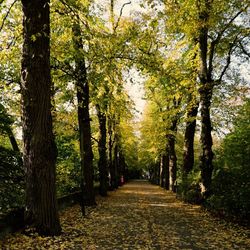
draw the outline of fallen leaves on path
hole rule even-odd
[[[198,206],[186,204],[178,201],[172,193],[164,190],[157,186],[154,186],[144,181],[131,182],[114,192],[111,192],[107,198],[97,197],[98,206],[94,208],[88,208],[86,217],[82,217],[80,208],[78,205],[68,208],[61,213],[61,222],[63,230],[62,235],[55,237],[41,237],[34,233],[29,236],[19,233],[7,236],[0,244],[0,248],[13,250],[18,249],[51,249],[79,250],[84,249],[88,250],[105,249],[117,250],[156,249],[188,249],[192,250],[225,249],[250,249],[250,232],[245,228],[222,222],[206,213]]]

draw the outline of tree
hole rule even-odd
[[[87,73],[86,69],[84,56],[83,51],[83,44],[81,36],[81,32],[80,27],[79,18],[77,15],[77,19],[73,26],[73,40],[75,49],[76,67],[75,71],[76,79],[76,84],[78,107],[78,118],[79,128],[80,148],[82,175],[82,179],[81,184],[83,191],[83,195],[87,197],[84,198],[84,203],[87,205],[95,205],[94,181],[93,162],[93,155],[91,141],[91,133],[89,107],[89,84],[87,78]]]
[[[26,174],[26,196],[25,215],[27,223],[34,225],[39,233],[45,235],[56,235],[60,234],[61,230],[57,208],[55,181],[55,167],[57,151],[52,128],[51,101],[51,87],[50,64],[50,5],[48,0],[38,0],[34,1],[22,0],[24,19],[23,23],[24,27],[24,38],[21,76],[22,110],[24,150],[24,166]]]
[[[250,190],[249,181],[250,175],[249,171],[250,151],[250,132],[249,128],[250,116],[250,99],[245,97],[243,104],[238,107],[233,122],[233,130],[224,137],[218,150],[216,159],[215,160],[215,170],[213,176],[213,195],[208,200],[207,204],[214,210],[220,211],[224,214],[236,216],[241,219],[249,220],[250,210],[250,204],[249,200]],[[233,106],[237,106],[236,101],[230,105]]]
[[[197,118],[199,104],[195,94],[190,93],[188,96],[189,101],[188,99],[187,109],[186,113],[187,113],[186,121],[186,125],[184,137],[184,145],[183,162],[182,171],[183,169],[183,174],[184,180],[193,168],[194,162],[194,141],[196,126],[196,116]]]
[[[106,114],[101,110],[100,105],[97,104],[96,106],[98,119],[99,123],[99,127],[100,133],[98,143],[99,159],[98,163],[99,171],[100,188],[99,191],[100,195],[105,196],[107,195],[108,185],[108,167],[107,156],[106,141],[107,137],[106,120]]]

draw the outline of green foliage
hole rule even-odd
[[[8,115],[3,105],[0,103],[0,139],[1,143],[0,150],[0,207],[0,216],[15,208],[22,206],[24,201],[24,172],[22,166],[22,161],[19,152],[13,152],[8,136],[11,130],[11,125],[13,124],[14,120],[12,116]]]
[[[77,138],[73,138],[69,136],[61,135],[62,136],[57,136],[56,140],[58,149],[58,157],[56,170],[57,172],[57,180],[56,178],[58,196],[60,197],[61,196],[66,195],[80,189],[80,158],[75,144],[77,144]]]
[[[200,173],[198,168],[194,168],[192,172],[188,174],[189,175],[185,178],[180,179],[180,183],[179,183],[177,191],[181,198],[182,199],[187,202],[195,204],[199,204],[203,201],[202,200],[201,192],[199,184],[200,180]]]
[[[0,216],[4,214],[13,209],[18,208],[23,206],[24,202],[24,172],[21,163],[20,159],[20,155],[12,150],[5,148],[4,149],[1,145],[0,150],[0,205]]]
[[[209,206],[223,213],[234,215],[246,219],[250,219],[250,185],[249,181],[250,177],[249,165],[250,159],[250,119],[249,121],[250,113],[250,101],[249,97],[239,111],[234,122],[234,131],[227,135],[224,140],[221,150],[218,154],[216,169],[213,180],[213,194],[208,201]]]
[[[61,109],[56,117],[55,124],[56,140],[58,152],[56,171],[57,175],[56,181],[57,187],[57,192],[59,197],[73,192],[80,189],[80,160],[79,149],[78,134],[76,117],[76,113],[73,111],[68,111]]]
[[[9,116],[6,111],[3,105],[0,102],[0,134],[6,134],[9,130],[9,129],[13,122],[14,122],[13,117]]]

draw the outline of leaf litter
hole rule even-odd
[[[81,216],[81,210],[79,205],[75,205],[66,209],[60,213],[61,224],[63,231],[60,236],[50,237],[42,237],[34,232],[19,232],[7,235],[0,243],[0,249],[13,250],[27,249],[76,250],[80,249],[93,250],[101,249],[108,250],[165,249],[180,249],[201,250],[216,249],[220,250],[225,249],[238,249],[242,250],[246,249],[250,249],[250,230],[246,228],[229,223],[214,217],[209,214],[196,205],[186,204],[176,199],[174,194],[159,187],[151,184],[145,181],[132,181],[115,191],[109,193],[107,198],[97,197],[98,207],[88,207],[86,210],[86,216]]]

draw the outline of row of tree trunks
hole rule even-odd
[[[34,225],[39,233],[43,235],[58,235],[61,231],[56,200],[55,175],[55,167],[57,152],[52,126],[51,102],[52,92],[52,86],[50,70],[50,2],[47,0],[38,0],[32,1],[22,0],[24,18],[23,20],[24,32],[23,55],[22,60],[21,79],[23,135],[24,147],[24,166],[26,174],[26,202],[25,215],[26,223]],[[96,205],[95,201],[93,167],[93,155],[91,141],[91,131],[89,109],[89,87],[87,76],[79,18],[77,16],[72,28],[73,38],[72,39],[75,51],[75,81],[78,106],[79,139],[80,145],[81,167],[81,178],[82,200],[81,205],[84,214],[84,205]],[[100,191],[101,195],[107,195],[108,181],[107,166],[106,143],[106,115],[97,107],[100,129],[100,137],[98,145],[100,158],[99,162],[100,178]],[[112,126],[109,129],[109,147],[111,182],[111,186],[115,188],[120,184],[120,174],[125,171],[125,162],[124,157],[120,157],[118,135],[115,138],[114,157],[112,161]],[[14,150],[19,151],[18,146],[11,130],[8,134]],[[120,172],[119,165],[124,166]]]
[[[201,134],[200,138],[201,144],[200,167],[201,171],[201,191],[204,199],[208,198],[211,194],[211,188],[213,167],[212,134],[212,130],[210,114],[210,109],[214,82],[212,78],[212,63],[211,61],[213,58],[211,54],[209,60],[209,67],[207,62],[208,54],[208,32],[209,14],[211,10],[211,0],[205,0],[203,5],[199,5],[199,13],[200,27],[198,31],[197,39],[199,46],[199,66],[198,73],[200,85],[199,91],[200,97],[201,129]],[[191,104],[187,112],[187,120],[184,138],[184,143],[183,166],[182,168],[183,176],[184,181],[192,169],[194,164],[194,140],[196,124],[196,120],[199,104],[196,100],[196,97],[190,95],[189,100]],[[171,131],[167,136],[168,146],[167,150],[169,154],[167,161],[169,164],[169,181],[170,179],[169,189],[173,191],[175,190],[176,171],[176,165],[175,140],[175,136],[177,127],[175,127],[175,120],[173,120]],[[161,170],[161,186],[163,186],[164,172],[167,170]]]

